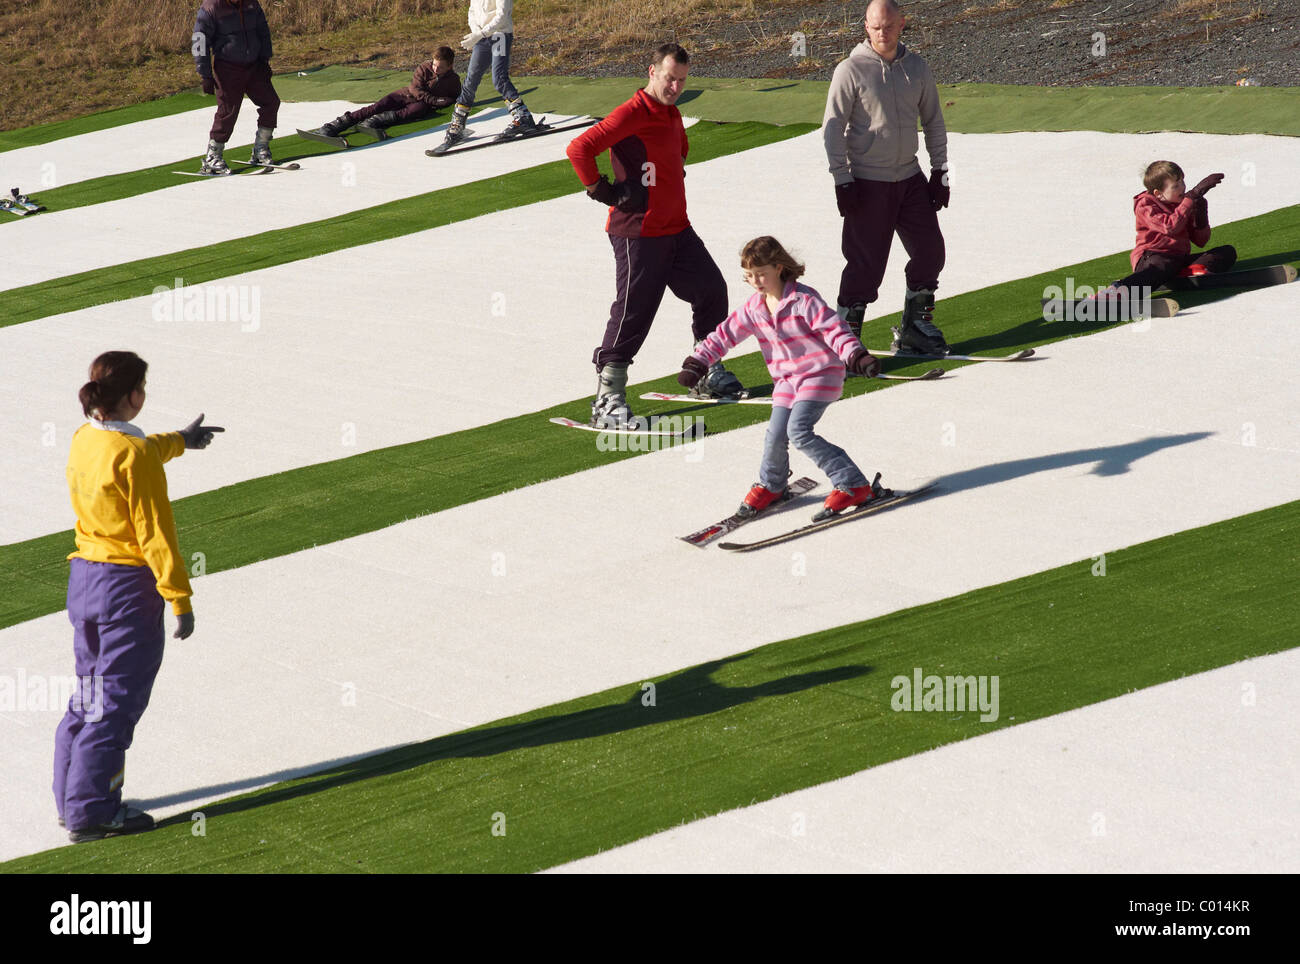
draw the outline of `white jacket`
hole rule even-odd
[[[471,0],[468,15],[469,31],[480,39],[499,33],[513,33],[512,12],[513,0]]]

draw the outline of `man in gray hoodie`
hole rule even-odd
[[[907,289],[901,326],[896,330],[895,349],[920,354],[947,354],[949,349],[940,330],[933,325],[934,295],[945,260],[945,247],[936,212],[949,203],[946,131],[935,81],[926,62],[899,41],[906,20],[895,0],[871,0],[865,15],[866,37],[836,69],[829,87],[823,128],[824,142],[843,225],[842,251],[846,261],[837,299],[853,331],[860,336],[866,306],[876,300],[895,231],[910,257],[905,269]],[[917,160],[917,118],[923,127],[931,174],[927,180]]]

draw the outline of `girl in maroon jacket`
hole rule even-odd
[[[1135,247],[1131,255],[1133,273],[1114,284],[1115,288],[1137,287],[1158,290],[1177,277],[1228,271],[1236,261],[1235,248],[1223,246],[1192,255],[1191,244],[1201,247],[1208,243],[1211,233],[1204,194],[1224,180],[1223,173],[1210,174],[1189,191],[1185,189],[1184,173],[1178,165],[1168,161],[1157,161],[1148,166],[1144,178],[1145,191],[1134,198],[1137,234]]]

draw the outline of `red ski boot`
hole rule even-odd
[[[842,513],[846,510],[892,494],[890,490],[882,488],[879,483],[880,475],[879,472],[871,484],[847,489],[837,486],[825,500],[822,509],[813,517],[813,521],[820,521]]]
[[[754,484],[747,494],[737,511],[737,515],[748,517],[755,515],[782,499],[787,494],[787,490],[774,492],[766,488],[761,484]]]

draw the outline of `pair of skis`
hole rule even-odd
[[[367,145],[352,145],[343,135],[327,135],[318,130],[310,130],[296,129],[297,135],[303,139],[318,142],[346,150],[356,146],[369,146]],[[358,126],[349,130],[348,133],[360,133],[373,139],[368,143],[378,143],[390,138],[385,131],[382,136]]]
[[[10,194],[0,198],[0,209],[17,216],[21,216],[45,210],[44,206],[20,193],[20,189],[16,187],[11,189]]]
[[[725,551],[745,552],[785,543],[822,530],[868,516],[927,494],[936,488],[938,481],[932,480],[913,489],[901,491],[883,489],[883,494],[869,502],[829,517],[817,519],[809,523],[766,538],[746,543],[732,542],[719,542],[719,548]],[[691,545],[703,548],[751,521],[761,518],[799,503],[799,497],[817,486],[817,481],[806,477],[791,483],[783,497],[767,509],[757,513],[738,512],[681,539]]]
[[[264,164],[256,163],[251,160],[231,159],[230,163],[239,165],[245,168],[254,170],[254,174],[266,174],[276,170],[287,170],[292,171],[299,170],[300,166],[297,162]],[[243,171],[228,170],[224,173],[208,172],[174,171],[173,174],[211,179],[217,179],[244,173]]]
[[[439,157],[521,140],[589,127],[598,122],[598,118],[566,124],[556,125],[548,124],[544,116],[535,120],[533,129],[514,134],[501,133],[488,135],[478,135],[467,129],[463,138],[451,144],[445,142],[437,147],[424,151],[427,157]]]
[[[1182,308],[1173,298],[1138,298],[1119,292],[1099,295],[1090,298],[1063,300],[1043,298],[1044,319],[1105,322],[1174,317]],[[1257,268],[1176,278],[1167,285],[1171,290],[1210,290],[1239,287],[1261,287],[1293,283],[1297,278],[1297,268],[1284,263]]]

